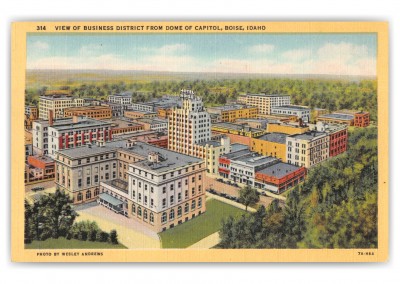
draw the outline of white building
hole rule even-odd
[[[64,118],[64,109],[72,107],[76,107],[83,106],[85,102],[85,100],[81,98],[77,98],[67,95],[47,95],[39,97],[39,119],[48,120],[49,118],[49,113],[51,113],[53,119]]]
[[[274,106],[270,109],[272,114],[285,115],[296,115],[299,119],[301,118],[303,122],[308,122],[310,121],[311,113],[311,109],[307,108],[307,107],[291,105],[286,105],[282,106]]]
[[[124,105],[131,105],[132,103],[132,93],[130,92],[124,92],[117,94],[108,96],[108,100],[109,102]]]
[[[289,105],[291,104],[290,100],[290,96],[286,95],[282,95],[276,94],[277,95],[269,94],[246,94],[248,95],[243,95],[238,97],[238,102],[243,103],[249,106],[254,106],[258,107],[259,114],[267,114],[267,115],[271,114],[272,107],[278,106]]]
[[[194,95],[194,92],[190,90],[181,90],[182,108],[177,108],[173,109],[172,113],[169,117],[168,126],[168,148],[171,150],[190,155],[197,156],[197,157],[201,155],[194,145],[211,140],[211,122],[209,113],[205,111],[203,103],[201,98]]]
[[[52,121],[43,120],[33,121],[32,133],[33,139],[32,143],[35,153],[46,155],[54,158],[55,151],[68,148],[80,147],[94,142],[98,140],[104,141],[108,141],[112,139],[111,130],[111,123],[97,120],[85,117],[75,117],[71,118],[68,118]]]

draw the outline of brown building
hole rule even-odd
[[[158,108],[157,113],[158,117],[160,118],[167,119],[169,115],[171,115],[173,110],[172,106],[171,108]]]
[[[157,117],[157,113],[155,112],[142,111],[134,110],[127,110],[124,112],[124,116],[127,118],[152,118]]]
[[[369,112],[362,112],[364,111],[355,113],[354,118],[354,126],[359,127],[365,127],[369,126],[370,122],[370,116]]]
[[[26,167],[26,174],[27,172],[26,182],[29,182],[43,180],[54,179],[55,175],[55,165],[54,160],[46,156],[28,156]]]
[[[121,134],[128,134],[137,132],[142,131],[144,130],[144,126],[142,124],[136,123],[126,119],[121,119],[113,118],[115,119],[105,120],[110,123],[111,123],[111,131],[112,135]]]
[[[110,107],[106,106],[84,106],[82,107],[76,107],[68,108],[64,109],[64,117],[83,116],[92,118],[97,119],[108,119],[112,117],[112,111]]]

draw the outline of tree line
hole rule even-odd
[[[230,217],[222,222],[220,248],[377,248],[377,189],[377,128],[360,128],[352,132],[349,138],[349,150],[342,154],[314,167],[309,171],[305,182],[297,187],[289,193],[285,206],[279,206],[278,200],[274,200],[267,208],[261,206],[255,213],[244,215],[237,219]]]
[[[101,230],[95,222],[85,221],[75,222],[77,215],[72,206],[73,201],[66,192],[56,188],[55,193],[43,195],[31,204],[25,199],[24,240],[25,244],[31,243],[33,240],[42,241],[51,238],[56,239],[63,236],[67,239],[75,239],[84,241],[88,240],[91,241],[108,242],[114,244],[118,244],[118,238],[116,230],[113,230],[108,233]]]

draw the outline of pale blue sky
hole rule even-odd
[[[163,34],[131,34],[127,35],[117,34],[64,34],[50,34],[42,35],[32,34],[27,37],[27,68],[32,69],[101,69],[124,70],[172,71],[185,72],[213,72],[311,74],[360,75],[376,75],[376,34]]]

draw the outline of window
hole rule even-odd
[[[196,194],[195,193],[195,188],[193,186],[192,191],[192,195]]]
[[[178,202],[181,201],[181,193],[178,193]]]
[[[95,175],[94,180],[96,184],[98,181],[98,175]]]
[[[139,205],[138,210],[137,214],[138,212],[138,216],[142,216],[142,209]]]
[[[195,200],[193,200],[191,206],[191,207],[192,212],[195,208],[196,204]]]
[[[185,206],[185,211],[184,209],[185,213],[187,213],[189,212],[189,203],[186,203]]]
[[[132,184],[135,185],[136,184],[136,180],[134,179],[132,179]]]
[[[170,222],[172,220],[174,220],[175,215],[175,211],[172,209],[169,214],[169,218]]]
[[[185,185],[188,185],[188,179],[185,180]]]
[[[105,170],[108,170],[109,169],[109,165],[107,165],[109,164],[105,165]]]
[[[78,187],[81,187],[82,185],[82,179],[78,179]]]
[[[79,192],[77,196],[77,201],[82,201],[83,196],[81,192]]]
[[[147,205],[148,197],[146,196],[145,195],[144,200],[145,205]]]
[[[146,221],[148,217],[148,213],[146,208],[144,211],[144,218]]]
[[[113,168],[116,168],[116,163],[113,163]]]
[[[105,179],[108,180],[109,178],[109,173],[106,173],[105,175]]]
[[[86,161],[88,164],[90,162],[90,158],[87,158]]]
[[[154,193],[154,188],[152,186],[150,191],[152,192],[150,193]]]
[[[132,204],[132,213],[135,214],[136,212],[136,208],[135,204]]]
[[[195,177],[192,177],[192,182],[195,182]]]
[[[167,219],[167,214],[165,211],[162,215],[161,221],[162,223],[166,223]]]
[[[174,196],[170,196],[170,204],[173,204],[174,202]]]
[[[173,184],[170,185],[170,190],[173,190],[174,188]]]
[[[152,198],[150,201],[150,205],[152,208],[154,204],[154,200]]]
[[[199,185],[198,190],[199,194],[202,190],[202,189],[201,185]]]
[[[180,205],[177,210],[177,215],[178,217],[182,216],[182,208]]]
[[[135,198],[136,192],[134,191],[132,191],[132,197]]]
[[[199,198],[198,201],[198,207],[201,208],[202,204],[202,198]]]
[[[187,200],[188,196],[188,190],[185,190],[185,197]]]
[[[162,201],[162,206],[164,209],[166,205],[166,201],[165,197]]]
[[[94,192],[94,196],[98,196],[99,194],[99,188],[96,188]]]
[[[162,192],[164,195],[166,192],[166,187],[163,187]]]
[[[87,177],[87,181],[86,184],[89,185],[90,185],[90,177]]]
[[[154,223],[154,214],[152,213],[150,213],[150,223]]]
[[[140,194],[139,192],[138,197],[139,203],[141,200],[141,192]]]
[[[181,182],[178,182],[178,188],[181,188]]]
[[[201,180],[202,176],[200,174],[199,176],[199,180]]]

